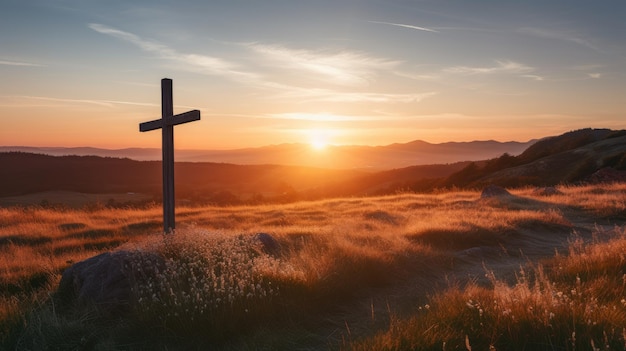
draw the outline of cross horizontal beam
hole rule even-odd
[[[200,110],[193,110],[181,114],[175,115],[169,118],[164,118],[147,122],[141,123],[139,126],[140,132],[144,132],[163,128],[165,126],[170,126],[187,123],[193,121],[200,120]]]

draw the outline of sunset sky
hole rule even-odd
[[[413,0],[292,0],[244,1],[234,0],[188,1],[4,0],[0,14],[0,146],[90,146],[107,148],[160,147],[160,132],[139,133],[138,123],[160,118],[160,78],[173,78],[175,113],[201,109],[202,120],[174,128],[177,149],[228,149],[294,142],[344,144],[382,145],[419,139],[432,142],[484,140],[523,141],[586,127],[626,129],[626,1],[534,0],[521,1]]]

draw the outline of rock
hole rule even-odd
[[[626,171],[622,171],[609,167],[605,167],[600,169],[588,177],[588,181],[594,184],[611,183],[626,182]]]
[[[554,187],[540,187],[533,190],[533,195],[540,196],[548,196],[559,195],[563,195],[563,193]]]
[[[129,310],[132,300],[132,285],[151,277],[155,277],[157,273],[165,268],[165,261],[159,256],[153,253],[138,251],[117,251],[104,253],[76,263],[64,271],[57,292],[57,297],[63,305],[81,307],[94,306],[108,313],[124,312]]]
[[[272,256],[276,256],[280,254],[280,245],[274,237],[269,234],[265,233],[258,233],[253,236],[261,245],[262,251]]]
[[[486,187],[483,190],[481,194],[481,198],[488,198],[506,196],[511,196],[511,195],[505,188],[495,185],[490,185]]]

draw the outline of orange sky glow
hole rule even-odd
[[[175,114],[199,108],[203,120],[175,127],[177,149],[232,149],[286,143],[308,143],[322,150],[325,144],[385,145],[421,139],[432,143],[481,140],[524,141],[587,127],[624,129],[626,113],[626,5],[621,2],[593,3],[580,1],[539,2],[391,1],[383,4],[373,1],[341,2],[325,1],[311,2],[239,1],[216,4],[198,1],[152,3],[148,1],[56,5],[45,1],[13,2],[0,14],[0,73],[4,79],[0,89],[0,146],[88,146],[105,148],[160,147],[160,132],[139,133],[138,123],[160,118],[160,79],[173,78]]]

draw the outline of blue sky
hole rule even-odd
[[[203,120],[175,128],[177,148],[235,148],[294,142],[382,145],[419,139],[434,142],[479,140],[522,141],[586,127],[622,129],[626,115],[626,1],[450,1],[446,0],[334,1],[23,1],[4,0],[0,17],[0,90],[0,145],[91,146],[114,148],[159,146],[159,133],[138,133],[138,123],[160,117],[160,78],[173,78],[175,113],[200,108]]]

